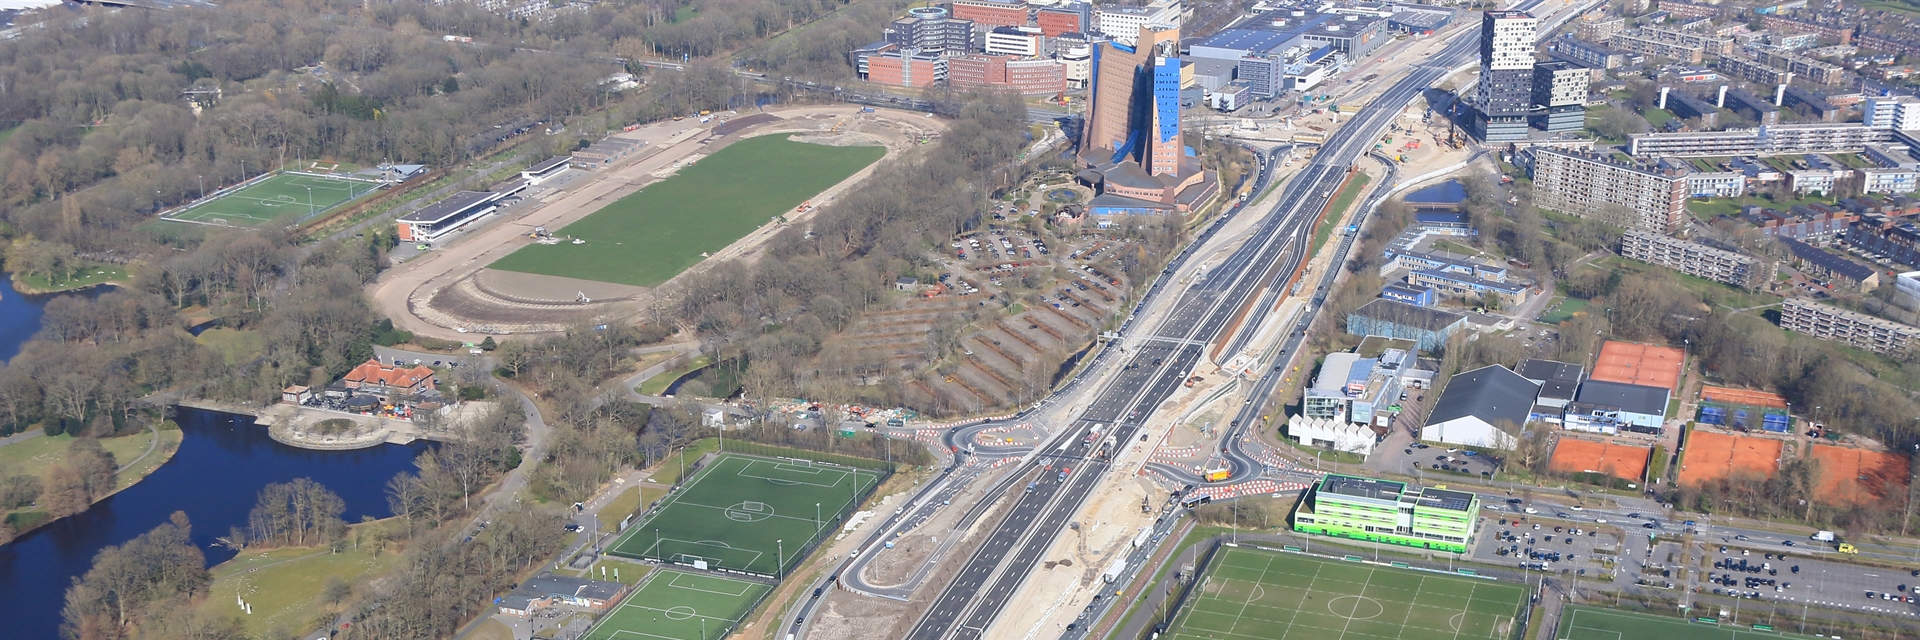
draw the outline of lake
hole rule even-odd
[[[216,537],[227,535],[232,527],[243,526],[262,486],[307,476],[344,498],[347,522],[358,522],[362,516],[388,517],[383,485],[397,473],[413,470],[412,459],[430,446],[423,441],[407,446],[389,445],[354,451],[307,451],[275,442],[247,416],[181,408],[176,418],[185,436],[177,455],[145,480],[99,503],[86,512],[36,530],[0,548],[0,601],[9,604],[4,638],[57,639],[66,588],[88,569],[95,554],[103,547],[123,543],[167,521],[172,511],[186,511],[193,525],[193,538],[212,566],[235,556],[233,550],[211,547]],[[9,290],[0,299],[0,354],[10,358],[38,327],[40,307],[52,296],[25,297]]]

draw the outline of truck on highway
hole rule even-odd
[[[1127,565],[1127,561],[1125,557],[1120,557],[1107,567],[1102,576],[1105,583],[1112,583],[1119,579],[1121,575],[1125,572]]]
[[[1089,433],[1085,439],[1085,442],[1090,443],[1094,442],[1102,433],[1104,429],[1104,423],[1097,423],[1089,431]]]
[[[1218,482],[1228,479],[1231,475],[1231,469],[1222,467],[1206,471],[1203,477],[1206,482]]]
[[[1831,531],[1823,530],[1814,533],[1811,537],[1812,540],[1824,542],[1834,542],[1836,539],[1835,533]]]

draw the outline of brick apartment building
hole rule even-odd
[[[984,55],[968,55],[949,58],[947,76],[949,85],[956,89],[978,89],[985,88],[1008,89],[1024,95],[1055,95],[1066,89],[1065,66],[1058,60],[1023,60],[1008,56]]]

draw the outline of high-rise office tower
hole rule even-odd
[[[1138,158],[1142,169],[1149,175],[1173,175],[1179,173],[1183,150],[1180,128],[1180,61],[1178,57],[1179,27],[1170,25],[1147,25],[1139,28],[1139,36],[1134,47],[1115,41],[1095,45],[1092,106],[1083,147],[1095,161],[1101,164]],[[1110,158],[1096,157],[1102,153],[1111,154]]]
[[[1535,126],[1550,132],[1580,131],[1585,126],[1585,107],[1590,85],[1591,73],[1588,69],[1562,61],[1540,62],[1533,70],[1533,86],[1531,102],[1537,110],[1533,117]]]
[[[1477,86],[1475,128],[1482,139],[1489,142],[1521,140],[1527,136],[1527,120],[1532,108],[1535,34],[1539,20],[1524,11],[1489,11],[1484,13],[1481,30],[1480,49],[1481,75]]]

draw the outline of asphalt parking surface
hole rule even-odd
[[[1912,576],[1912,570],[1870,567],[1827,561],[1795,554],[1775,554],[1769,559],[1770,551],[1710,543],[1699,545],[1701,556],[1708,558],[1707,568],[1700,571],[1715,576],[1731,576],[1739,586],[1729,587],[1703,580],[1701,584],[1703,592],[1711,593],[1714,588],[1762,592],[1762,599],[1776,600],[1879,613],[1893,613],[1911,616],[1920,615],[1920,604],[1884,599],[1879,594],[1908,595],[1920,584],[1920,577]],[[1712,563],[1744,560],[1750,568],[1771,565],[1772,574],[1765,568],[1756,573],[1735,568],[1714,569]],[[1771,585],[1749,589],[1744,586],[1746,577],[1766,578],[1780,582],[1781,589],[1777,593]],[[1871,600],[1865,596],[1869,590],[1876,595]]]

